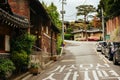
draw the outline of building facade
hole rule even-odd
[[[5,3],[0,3],[0,56],[4,55],[8,55],[9,52],[10,54],[10,48],[11,50],[10,46],[11,47],[10,43],[12,39],[13,38],[17,36],[21,33],[20,28],[22,30],[26,30],[26,28],[28,28],[29,21],[28,23],[27,18],[26,20],[15,15],[13,13],[11,9],[9,4],[7,2]]]
[[[59,31],[56,26],[52,23],[51,19],[46,11],[42,5],[39,1],[40,0],[7,0],[7,2],[3,4],[1,4],[0,5],[0,21],[1,19],[0,28],[0,43],[5,43],[0,46],[0,53],[3,52],[10,52],[10,42],[9,42],[12,37],[10,36],[18,36],[19,33],[22,29],[31,34],[35,35],[37,38],[36,42],[34,46],[34,50],[38,51],[42,51],[43,52],[48,53],[48,55],[53,55],[57,54],[56,45],[57,39],[57,35],[59,32]],[[6,7],[5,9],[1,10],[1,9],[5,7]],[[8,11],[9,12],[4,12],[4,11]],[[3,7],[1,7],[1,5],[3,5]],[[9,7],[9,11],[8,9]],[[4,37],[3,35],[4,33]],[[14,34],[15,33],[17,34]]]

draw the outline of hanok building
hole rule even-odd
[[[21,35],[21,30],[27,30],[28,26],[28,24],[29,24],[27,19],[22,17],[18,16],[12,12],[10,7],[7,1],[6,0],[2,0],[1,2],[0,0],[0,56],[5,57],[3,56],[10,55],[7,53],[10,53],[10,46],[11,48],[10,42],[12,38],[18,36],[20,33]]]
[[[59,32],[58,28],[52,23],[51,19],[45,9],[42,5],[39,0],[8,0],[8,2],[10,5],[10,7],[13,13],[23,17],[27,19],[29,23],[28,28],[28,32],[36,36],[37,38],[35,45],[34,44],[33,48],[35,52],[35,53],[40,54],[41,52],[45,54],[47,54],[47,56],[52,56],[57,54],[57,50],[56,46],[57,40],[57,35]]]
[[[74,40],[77,41],[87,41],[85,40],[92,41],[97,41],[102,39],[102,30],[97,29],[93,30],[95,29],[91,30],[86,30],[80,29],[82,30],[77,30],[72,32],[74,35]]]

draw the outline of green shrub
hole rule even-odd
[[[70,40],[72,38],[72,34],[65,34],[64,36],[66,40]]]
[[[27,34],[21,34],[23,35],[16,37],[18,38],[14,38],[11,42],[11,51],[12,55],[11,53],[11,58],[14,63],[16,67],[16,71],[19,71],[19,73],[22,71],[26,71],[28,67],[29,61],[29,56],[32,52],[32,46],[34,45],[36,38],[34,35],[26,33]]]
[[[61,51],[62,40],[61,36],[58,36],[57,43],[57,54],[59,55]]]
[[[39,68],[40,64],[39,66],[39,63],[31,63],[30,66],[30,68]]]
[[[13,63],[10,59],[0,59],[0,78],[4,78],[8,76],[9,74],[7,73],[12,73],[13,70],[15,70],[15,67]]]
[[[15,65],[17,70],[15,70],[21,72],[23,67],[27,67],[29,63],[29,56],[27,54],[24,50],[19,51],[21,52],[15,51],[11,54],[11,58]]]
[[[34,35],[28,34],[24,34],[20,36],[13,40],[12,41],[11,45],[12,45],[11,47],[11,51],[16,51],[20,52],[22,50],[26,51],[28,55],[29,53],[30,55],[32,48],[33,44],[34,45],[36,38]]]

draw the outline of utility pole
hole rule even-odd
[[[104,23],[104,19],[103,8],[101,8],[102,12],[102,24],[103,36],[103,41],[105,41],[105,32]]]
[[[85,32],[85,38],[87,42],[88,40],[87,30],[86,19],[86,15],[84,15],[84,20]]]
[[[64,45],[64,13],[65,15],[64,5],[66,0],[62,0],[62,10],[60,11],[62,15],[62,41],[63,41],[62,45]]]

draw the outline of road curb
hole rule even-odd
[[[29,71],[27,72],[24,74],[23,74],[20,76],[12,80],[26,80],[33,76],[33,73],[32,75]],[[45,69],[42,69],[42,72],[41,70],[40,74],[44,72],[46,68],[50,67],[51,66],[55,64],[53,63],[57,62],[52,60],[50,61],[49,62],[45,64]],[[61,54],[61,55],[57,56],[59,57],[57,61],[61,60],[63,57],[62,55],[64,55],[62,54],[63,52],[64,51],[62,47]]]
[[[20,80],[30,74],[30,72],[27,72],[23,74],[18,77],[17,77],[14,79],[12,80]]]

